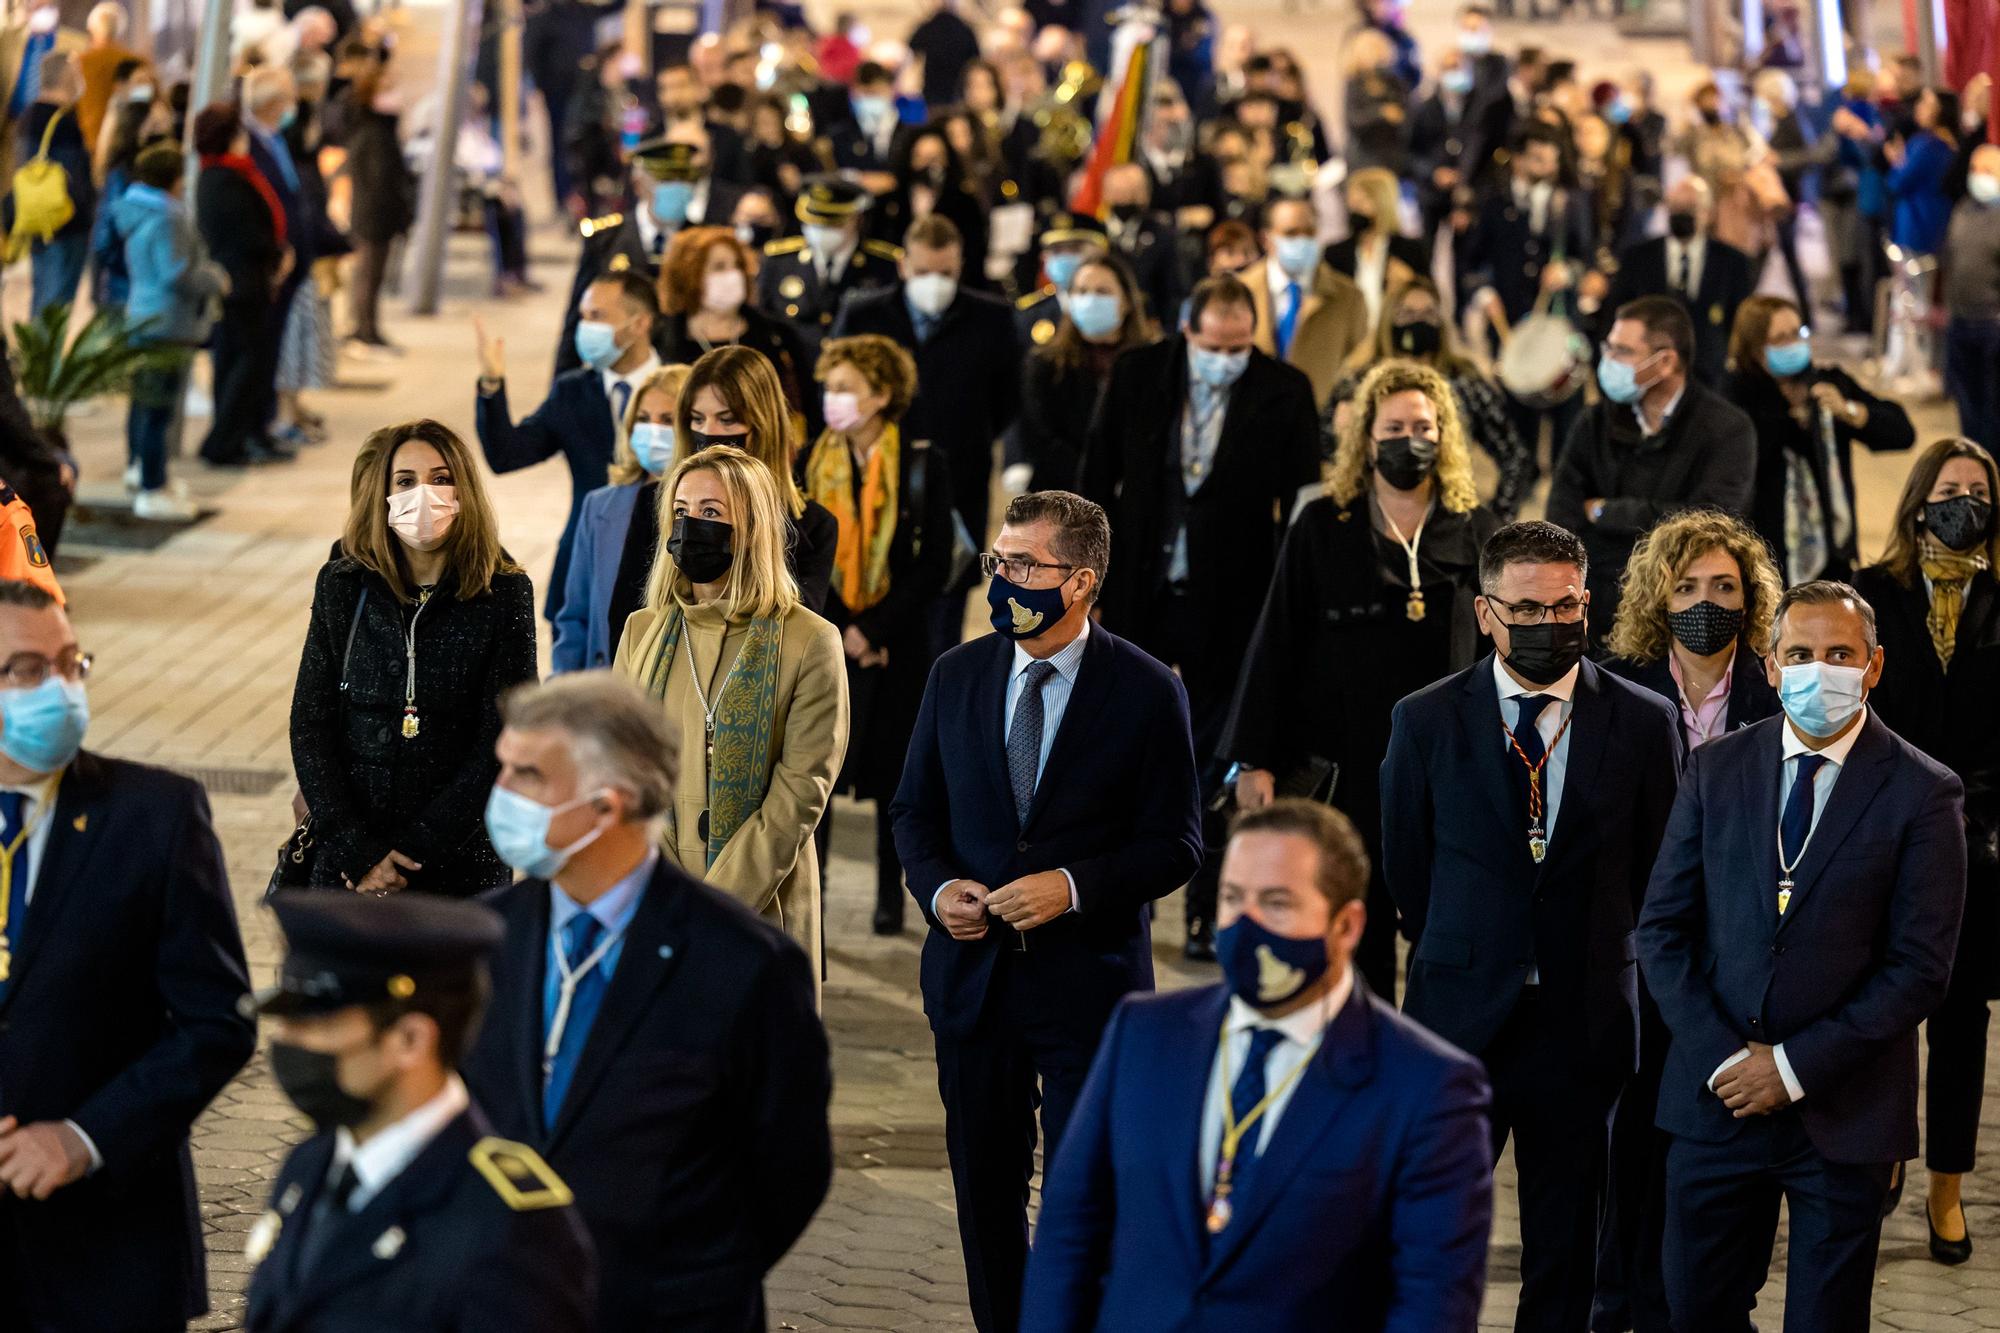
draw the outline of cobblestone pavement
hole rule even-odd
[[[413,321],[391,302],[390,334],[409,350],[402,360],[345,366],[350,386],[314,397],[332,425],[332,440],[289,467],[222,475],[187,462],[178,469],[215,516],[149,550],[118,522],[123,407],[106,404],[71,423],[96,521],[73,526],[61,567],[85,644],[99,655],[92,745],[109,753],[195,770],[210,786],[258,983],[268,980],[277,954],[267,916],[253,906],[289,820],[288,704],[313,574],[342,521],[348,458],[366,431],[390,419],[433,414],[469,434],[475,369],[471,313],[508,334],[514,401],[528,405],[542,396],[573,250],[556,232],[537,233],[537,272],[548,292],[504,305],[486,298],[483,241],[458,237],[448,275],[445,318]],[[918,937],[882,940],[870,934],[872,811],[841,805],[830,872],[827,1010],[836,1074],[833,1114],[839,1166],[827,1204],[769,1282],[773,1328],[951,1329],[969,1327],[928,1031],[916,995]],[[247,1270],[241,1243],[289,1146],[304,1130],[267,1076],[260,1054],[197,1124],[195,1138],[215,1309],[196,1329],[238,1329]],[[1949,1271],[1926,1260],[1920,1169],[1885,1237],[1876,1306],[1880,1326],[1938,1333],[2000,1326],[2000,1196],[1987,1176],[1968,1181],[1968,1215],[1981,1247],[1970,1265]],[[540,580],[545,577],[569,488],[557,464],[493,481],[508,546]],[[1293,13],[1265,0],[1223,4],[1300,48],[1323,90],[1331,87],[1333,6]],[[1510,1166],[1503,1164],[1485,1327],[1508,1328],[1518,1283],[1518,1242]],[[1688,73],[1672,43],[1616,45],[1603,24],[1565,24],[1563,38],[1584,61],[1647,61],[1667,75]],[[1859,457],[1864,545],[1874,550],[1904,467],[1897,458]],[[1163,986],[1204,979],[1178,964],[1179,897],[1164,902],[1158,932]],[[1427,0],[1415,23],[1428,38],[1450,21],[1442,0]],[[880,32],[907,23],[907,0],[874,6]],[[1774,1330],[1783,1301],[1774,1284],[1758,1317]],[[1946,428],[1942,413],[1928,409],[1924,435]],[[10,290],[15,317],[26,290],[25,275]]]

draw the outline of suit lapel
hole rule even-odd
[[[1004,796],[1010,810],[1013,790],[1006,759],[1006,694],[1013,663],[1013,642],[997,632],[988,637],[990,660],[977,671],[972,694],[972,738],[981,762],[986,768],[995,793]]]
[[[1751,860],[1754,891],[1762,897],[1761,915],[1774,932],[1779,922],[1776,900],[1778,878],[1777,843],[1779,815],[1778,788],[1780,784],[1783,728],[1789,724],[1781,717],[1758,738],[1752,761],[1744,767],[1741,799],[1750,816],[1747,825],[1752,843]]]
[[[73,898],[92,880],[99,849],[119,836],[111,823],[103,765],[95,756],[82,752],[63,775],[53,808],[42,816],[51,821],[40,867],[29,866],[34,890],[17,938],[13,943],[11,980],[0,1003],[0,1014],[19,996],[45,942],[58,938],[59,925]]]
[[[1042,770],[1043,780],[1038,783],[1023,829],[1030,827],[1051,799],[1050,792],[1057,784],[1050,779],[1072,767],[1077,751],[1086,743],[1092,720],[1104,716],[1108,708],[1111,685],[1110,657],[1113,648],[1104,631],[1094,628],[1086,641],[1082,661],[1059,727]]]
[[[1184,1253],[1198,1265],[1206,1245],[1204,1221],[1208,1200],[1202,1196],[1201,1128],[1206,1106],[1210,1077],[1230,996],[1227,986],[1215,986],[1213,996],[1189,1011],[1187,1026],[1181,1033],[1185,1053],[1206,1052],[1205,1061],[1176,1060],[1174,1069],[1199,1073],[1162,1092],[1162,1103],[1167,1120],[1161,1127],[1160,1143],[1185,1146],[1183,1151],[1169,1148],[1160,1163],[1168,1178],[1167,1193]]]
[[[514,890],[526,899],[515,911],[524,924],[509,932],[506,946],[510,953],[510,973],[523,979],[513,1015],[516,1035],[510,1044],[514,1059],[514,1075],[526,1122],[537,1126],[545,1137],[548,1127],[542,1120],[543,1087],[542,1060],[545,1039],[543,1011],[546,984],[550,913],[549,886],[543,880],[531,880]]]
[[[1303,1074],[1243,1192],[1236,1200],[1232,1222],[1211,1242],[1207,1265],[1211,1272],[1231,1261],[1252,1237],[1285,1188],[1359,1088],[1372,1077],[1375,1064],[1374,1038],[1369,1010],[1371,999],[1357,974],[1354,991],[1328,1027],[1322,1045]]]
[[[1859,824],[1865,811],[1887,780],[1891,753],[1886,725],[1871,711],[1837,778],[1794,873],[1794,896],[1778,927],[1796,919],[1811,890],[1831,859]]]
[[[574,1077],[548,1135],[552,1151],[575,1122],[594,1088],[624,1044],[633,1026],[645,1011],[653,995],[674,968],[686,946],[684,885],[662,860],[645,892],[630,926],[602,1004],[584,1044]]]
[[[1474,775],[1474,788],[1486,797],[1478,803],[1492,819],[1497,845],[1525,848],[1525,826],[1516,826],[1517,804],[1512,784],[1517,780],[1501,729],[1502,719],[1493,672],[1493,653],[1489,653],[1469,670],[1459,697],[1460,744],[1463,748],[1454,769]]]

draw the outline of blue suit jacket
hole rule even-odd
[[[0,1246],[12,1256],[17,1285],[0,1294],[0,1327],[111,1333],[178,1322],[209,1309],[204,1243],[189,1147],[189,1126],[246,1062],[255,1047],[254,1021],[238,1012],[249,982],[222,854],[202,789],[182,776],[85,752],[63,776],[26,919],[12,929],[12,977],[0,1002],[0,1112],[26,1123],[72,1118],[99,1148],[104,1167],[39,1203],[0,1197]]]
[[[553,618],[552,674],[609,667],[618,645],[608,621],[612,595],[638,495],[644,487],[644,480],[633,484],[603,486],[585,495],[575,524],[564,593]]]
[[[571,472],[572,500],[551,573],[544,614],[553,621],[562,607],[574,534],[586,494],[605,485],[617,438],[600,373],[587,367],[562,373],[555,379],[544,402],[518,424],[512,418],[504,382],[492,395],[476,395],[475,428],[488,463],[499,474],[531,467],[561,453]]]
[[[1723,736],[1693,752],[1651,880],[1640,931],[1644,975],[1672,1037],[1656,1115],[1659,1127],[1694,1140],[1723,1143],[1744,1127],[1705,1085],[1717,1066],[1749,1041],[1780,1044],[1806,1094],[1797,1109],[1820,1154],[1834,1162],[1886,1163],[1916,1156],[1917,1028],[1944,996],[1958,935],[1966,868],[1960,780],[1891,732],[1871,711],[1826,803],[1803,860],[1794,872],[1794,894],[1782,918],[1777,910],[1777,846],[1783,717]]]
[[[1111,1021],[1046,1183],[1024,1297],[1023,1333],[1194,1333],[1302,1329],[1410,1333],[1471,1333],[1480,1314],[1491,1209],[1490,1094],[1480,1065],[1357,987],[1300,1081],[1222,1235],[1206,1235],[1198,1150],[1204,1099],[1228,999],[1225,986],[1126,999]]]
[[[1067,868],[1074,880],[1081,909],[1027,933],[1025,958],[1045,982],[1050,1021],[1093,1045],[1116,1000],[1130,990],[1152,988],[1149,905],[1192,877],[1201,857],[1199,798],[1185,689],[1166,667],[1115,635],[1092,626],[1074,687],[1025,823],[1017,821],[1005,753],[1005,697],[1014,644],[997,633],[958,646],[940,658],[930,675],[892,811],[896,843],[910,888],[932,928],[924,947],[920,972],[926,1013],[937,1032],[965,1036],[980,1017],[997,953],[1021,939],[995,916],[979,942],[954,941],[930,912],[932,894],[947,881],[964,877],[994,889],[1033,872]]]
[[[1483,1055],[1519,1000],[1530,965],[1537,968],[1548,1013],[1572,1016],[1579,1053],[1608,1075],[1623,1076],[1636,1068],[1638,1020],[1634,930],[1649,871],[1675,794],[1680,742],[1676,711],[1659,696],[1583,661],[1577,680],[1561,802],[1544,862],[1533,863],[1527,847],[1525,782],[1507,750],[1490,653],[1472,666],[1401,700],[1392,712],[1392,738],[1381,770],[1382,872],[1413,945],[1404,1008],[1416,1020],[1468,1052]]]

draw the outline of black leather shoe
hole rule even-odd
[[[873,917],[873,933],[879,936],[899,936],[903,930],[903,917],[901,912],[886,912],[878,910]]]
[[[1188,961],[1203,962],[1214,962],[1216,958],[1212,925],[1205,919],[1197,917],[1188,920],[1186,941],[1184,947],[1184,956]]]
[[[1882,1205],[1881,1216],[1885,1220],[1894,1214],[1899,1205],[1907,1175],[1907,1164],[1898,1162],[1895,1166],[1893,1183]]]
[[[1928,1203],[1926,1209],[1927,1226],[1929,1230],[1929,1249],[1931,1257],[1938,1263],[1955,1267],[1968,1261],[1972,1253],[1972,1244],[1968,1226],[1964,1237],[1956,1241],[1948,1241],[1941,1237],[1931,1219]]]

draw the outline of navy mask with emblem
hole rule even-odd
[[[1038,589],[1025,588],[995,574],[989,584],[988,597],[992,624],[995,630],[1009,639],[1020,640],[1037,637],[1061,619],[1069,609],[1060,584],[1050,588]]]
[[[1319,981],[1331,965],[1325,936],[1294,938],[1270,931],[1246,913],[1216,933],[1215,943],[1217,958],[1230,991],[1255,1008],[1271,1008],[1291,1000]]]

